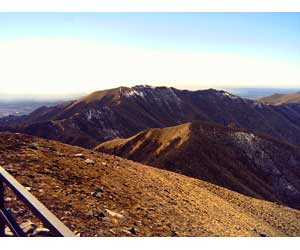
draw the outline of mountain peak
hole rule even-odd
[[[144,96],[144,94],[143,93],[151,91],[156,91],[159,89],[167,89],[167,87],[156,87],[148,85],[137,85],[132,87],[128,87],[122,86],[110,89],[97,91],[93,92],[90,94],[78,100],[78,102],[93,103],[91,102],[100,101],[104,99],[104,98],[113,100],[117,100],[121,98],[123,96],[127,97],[134,96]]]
[[[222,125],[230,125],[271,135],[279,139],[283,139],[295,144],[300,144],[300,123],[295,119],[286,119],[290,114],[300,116],[300,109],[292,106],[293,110],[282,107],[276,109],[255,101],[243,99],[226,91],[213,89],[192,91],[186,90],[181,90],[171,87],[155,87],[147,85],[137,85],[131,88],[122,86],[112,89],[97,91],[74,102],[36,110],[27,116],[0,119],[0,129],[23,132],[80,146],[91,148],[102,142],[116,138],[126,138],[148,128],[156,128],[176,125],[195,120],[199,120],[218,123]]]
[[[90,103],[96,101],[100,101],[105,97],[110,96],[114,98],[118,97],[123,93],[130,90],[130,88],[128,87],[120,86],[120,87],[104,90],[96,91],[78,100],[78,101],[83,102]]]

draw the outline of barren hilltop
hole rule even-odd
[[[81,148],[26,135],[9,133],[0,133],[0,164],[25,186],[71,229],[82,236],[300,236],[300,211],[283,206],[254,198],[248,197],[210,183],[137,163],[114,156],[95,152]],[[20,218],[28,219],[32,217],[20,205],[15,203],[12,195],[8,194],[11,199],[6,200]]]

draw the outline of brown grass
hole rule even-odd
[[[275,105],[279,105],[289,103],[299,103],[300,101],[300,94],[298,91],[297,93],[287,94],[274,94],[270,96],[265,97],[258,99],[258,101],[266,104]]]
[[[82,148],[28,136],[5,133],[0,133],[0,163],[19,181],[24,185],[32,187],[32,193],[39,199],[69,227],[83,236],[135,236],[127,231],[133,227],[138,231],[138,236],[257,236],[261,233],[271,236],[300,236],[300,212],[290,208],[248,197],[206,182],[129,161],[118,157],[90,151]],[[110,220],[104,220],[88,214],[89,210],[98,214],[108,209],[122,214],[126,217],[126,221]],[[95,160],[95,164],[87,164],[84,159],[73,156],[80,152],[87,158]],[[104,191],[101,197],[96,197],[91,193],[100,189]],[[17,212],[20,207],[15,205]]]

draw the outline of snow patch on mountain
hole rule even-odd
[[[90,120],[92,119],[93,115],[93,111],[92,110],[88,110],[88,113],[87,111],[86,116],[87,120],[91,121]]]
[[[131,90],[123,93],[123,96],[127,97],[127,98],[135,96],[138,96],[144,98],[144,94],[143,91],[134,89]]]
[[[241,98],[230,93],[225,91],[221,91],[219,92],[221,96],[232,99],[233,100],[241,99]]]
[[[251,144],[256,137],[255,135],[251,133],[240,132],[236,132],[231,135],[235,138],[233,139],[235,139],[240,143],[244,143]]]
[[[100,109],[89,109],[85,114],[87,120],[90,121],[94,119],[99,120],[103,119],[104,116],[112,116],[113,114],[113,112],[109,107],[105,106]]]
[[[128,91],[122,93],[122,95],[128,98],[135,97],[140,97],[144,99],[148,99],[146,100],[151,103],[154,102],[161,105],[163,104],[170,105],[175,105],[179,106],[182,104],[182,100],[178,97],[172,88],[162,87],[154,87],[146,85],[139,85],[132,88]]]
[[[252,107],[260,109],[263,109],[264,107],[265,106],[261,103],[257,102],[253,102]]]
[[[100,110],[89,109],[85,115],[86,115],[86,119],[89,121],[90,121],[94,118],[99,119],[102,113]]]
[[[262,140],[253,134],[249,134],[241,132],[237,132],[232,135],[235,140],[238,144],[241,149],[252,161],[252,167],[258,169],[267,176],[272,179],[273,184],[275,193],[281,193],[285,195],[289,194],[289,196],[299,196],[300,194],[299,190],[295,188],[295,180],[291,179],[286,179],[285,176],[277,166],[272,155],[269,150],[269,146],[266,141]],[[290,162],[294,162],[294,159],[291,159]],[[289,163],[288,166],[293,168]]]

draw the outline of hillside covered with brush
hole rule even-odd
[[[103,143],[96,147],[96,151],[112,154],[143,163],[213,183],[253,197],[283,203],[296,208],[300,208],[300,148],[296,146],[267,137],[239,129],[228,128],[215,124],[196,121],[172,127],[150,129],[141,132],[134,136],[127,139],[117,139]]]

